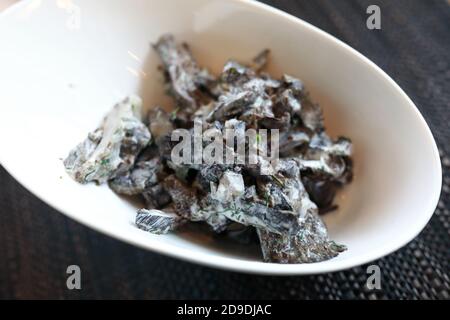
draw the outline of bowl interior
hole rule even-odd
[[[79,0],[73,8],[56,1],[39,2],[25,1],[7,12],[0,18],[0,37],[3,41],[0,56],[0,81],[2,88],[0,99],[0,161],[21,183],[48,203],[69,216],[98,230],[140,246],[201,263],[243,271],[267,273],[310,273],[336,270],[366,262],[393,251],[412,239],[423,227],[431,216],[439,195],[441,174],[436,146],[427,125],[412,103],[394,82],[369,61],[330,36],[303,22],[262,5],[240,1],[159,1]],[[348,246],[348,250],[336,258],[322,263],[286,266],[262,263],[258,247],[245,247],[218,240],[197,226],[180,233],[162,236],[147,234],[134,226],[135,206],[103,186],[77,184],[65,174],[61,159],[96,126],[113,104],[129,93],[141,94],[147,108],[159,105],[169,109],[172,103],[164,94],[161,75],[157,70],[159,59],[149,46],[162,34],[169,32],[188,43],[200,64],[217,73],[229,57],[246,62],[263,48],[270,48],[273,54],[268,70],[277,76],[285,72],[302,79],[314,98],[324,109],[327,128],[333,136],[345,135],[354,141],[355,181],[340,192],[336,200],[340,209],[325,216],[331,237]]]

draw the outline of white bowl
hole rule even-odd
[[[140,247],[194,262],[225,269],[264,274],[307,274],[335,271],[366,263],[390,253],[412,240],[428,222],[438,201],[441,185],[441,167],[437,148],[429,128],[413,103],[391,78],[365,57],[330,35],[301,20],[260,3],[246,1],[170,0],[129,1],[115,0],[78,0],[75,7],[68,1],[22,1],[2,14],[0,20],[0,163],[24,186],[44,201],[73,219],[104,233]],[[164,94],[160,76],[156,69],[159,61],[150,46],[162,33],[173,32],[179,40],[188,41],[201,64],[217,72],[229,57],[246,61],[262,48],[270,48],[272,52],[271,72],[278,74],[285,72],[301,78],[325,110],[326,124],[333,135],[346,135],[354,141],[355,179],[338,196],[339,210],[324,217],[332,238],[348,246],[348,250],[330,261],[310,264],[284,265],[262,262],[257,246],[247,247],[214,240],[208,234],[191,232],[161,236],[149,234],[134,227],[135,207],[116,195],[105,186],[80,185],[66,175],[61,159],[96,126],[113,104],[129,93],[142,94],[146,106],[171,105]]]

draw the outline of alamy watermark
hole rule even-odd
[[[69,290],[73,290],[75,289],[80,290],[81,288],[81,270],[79,266],[77,265],[69,265],[66,270],[66,273],[69,274],[66,281],[66,285]]]
[[[381,270],[379,266],[377,265],[369,265],[367,268],[366,273],[369,274],[369,275],[366,281],[366,285],[367,289],[372,290],[380,290],[381,288]]]
[[[171,161],[177,165],[190,164],[205,164],[209,165],[218,164],[224,164],[231,165],[235,164],[256,165],[261,163],[262,158],[264,162],[275,166],[279,158],[279,129],[245,129],[245,123],[231,120],[227,122],[224,129],[213,127],[203,131],[203,126],[201,121],[195,121],[193,130],[181,129],[177,129],[172,132],[171,141],[179,143],[172,148],[171,155]],[[266,175],[271,174],[270,170],[266,170],[267,168],[261,166],[261,174]]]
[[[68,18],[66,21],[66,27],[70,30],[77,30],[81,28],[81,8],[77,5],[71,0],[57,0],[56,3],[58,7],[64,10],[68,14]]]
[[[366,21],[366,25],[369,30],[373,30],[377,29],[377,30],[381,29],[381,10],[379,6],[377,5],[370,5],[369,7],[368,5],[366,12],[369,16]]]

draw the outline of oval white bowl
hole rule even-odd
[[[97,230],[137,246],[202,264],[225,269],[264,274],[307,274],[336,271],[365,263],[389,254],[414,238],[428,222],[437,204],[441,186],[441,167],[437,148],[427,124],[412,102],[393,80],[369,60],[337,39],[307,23],[280,11],[256,2],[220,0],[158,1],[78,0],[75,7],[61,7],[58,1],[31,1],[21,2],[0,15],[0,38],[2,42],[0,53],[0,162],[19,182],[44,201],[68,216]],[[247,61],[262,48],[272,49],[271,73],[279,74],[285,72],[301,78],[325,111],[326,124],[332,135],[346,135],[354,141],[355,180],[338,196],[339,210],[325,216],[325,221],[333,239],[348,246],[348,250],[332,260],[311,264],[283,265],[262,262],[257,247],[246,247],[215,240],[203,232],[188,232],[159,236],[144,232],[134,227],[135,207],[116,195],[105,186],[79,185],[65,174],[61,159],[96,126],[113,104],[129,93],[141,94],[147,107],[158,105],[170,106],[170,100],[165,97],[157,67],[159,61],[149,44],[166,32],[174,33],[179,40],[188,42],[199,62],[217,72],[229,57]]]

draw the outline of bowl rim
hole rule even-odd
[[[420,221],[416,221],[417,228],[407,233],[403,233],[401,238],[366,254],[340,260],[333,259],[317,263],[299,264],[287,264],[269,263],[258,261],[241,260],[237,258],[221,257],[212,257],[210,253],[194,252],[190,249],[178,247],[162,242],[157,243],[140,241],[139,237],[131,238],[123,234],[119,234],[83,219],[54,203],[35,187],[29,184],[19,176],[13,173],[6,162],[2,160],[0,154],[0,163],[10,175],[29,191],[45,203],[70,218],[92,229],[104,234],[141,248],[182,260],[224,270],[265,275],[307,275],[334,272],[362,265],[381,258],[399,249],[415,238],[424,228],[433,214],[440,198],[442,183],[442,168],[438,149],[431,131],[422,115],[414,103],[393,79],[372,61],[347,44],[323,30],[303,20],[281,10],[260,2],[249,0],[230,0],[253,10],[262,11],[267,14],[276,15],[312,32],[319,37],[324,37],[338,47],[347,51],[363,62],[392,87],[407,102],[408,106],[414,113],[424,134],[431,145],[433,150],[433,166],[436,171],[437,180],[432,188],[433,196],[427,211],[423,213]],[[29,4],[32,0],[24,0],[11,5],[0,13],[0,19]]]

